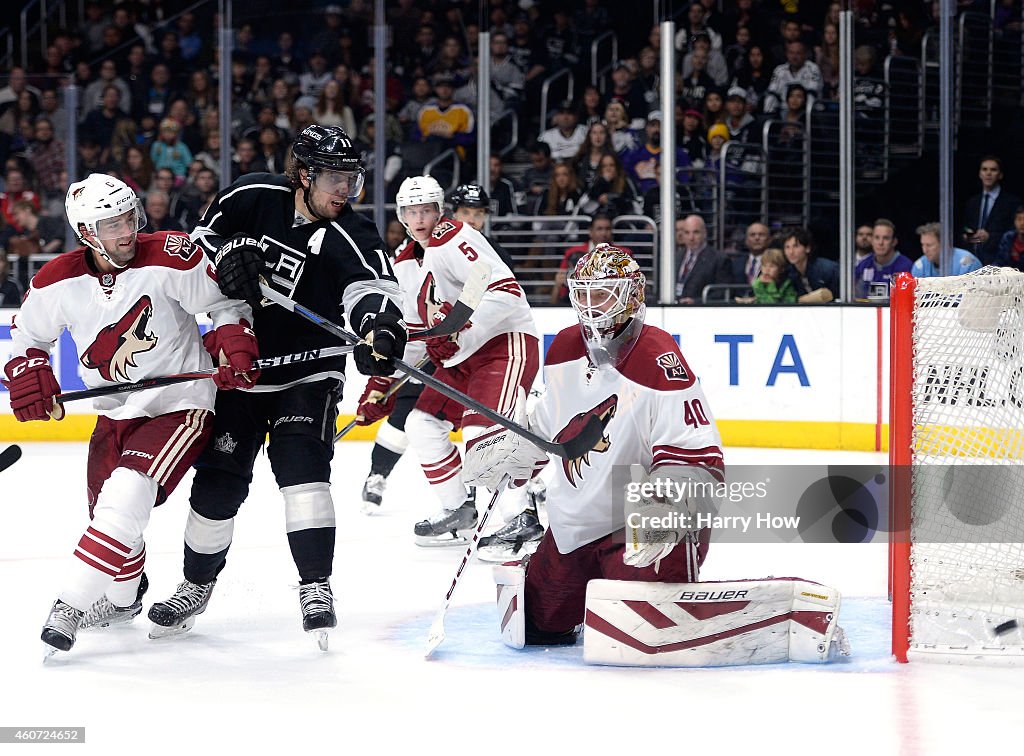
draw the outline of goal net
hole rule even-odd
[[[927,658],[941,661],[1024,664],[1024,273],[988,267],[965,276],[916,279],[904,274],[894,283],[891,311],[890,459],[892,464],[890,559],[890,584],[893,600],[893,651],[899,661]]]

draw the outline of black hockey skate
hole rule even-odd
[[[481,561],[502,563],[534,552],[539,545],[545,531],[544,527],[540,524],[536,510],[528,507],[495,533],[480,539],[477,555]]]
[[[194,625],[196,616],[203,613],[206,609],[216,582],[216,578],[207,584],[199,585],[186,579],[177,586],[174,594],[165,601],[155,603],[148,612],[148,617],[153,623],[148,636],[153,639],[184,633]]]
[[[363,503],[361,509],[364,514],[372,514],[378,511],[382,501],[382,497],[387,484],[387,477],[379,473],[371,472],[364,483],[362,491],[362,497]]]
[[[84,612],[73,607],[58,599],[52,607],[41,634],[41,640],[49,647],[47,657],[58,651],[69,651],[75,643],[77,631],[83,620]]]
[[[461,545],[468,542],[469,531],[476,527],[478,519],[475,501],[475,489],[470,496],[457,510],[443,510],[433,517],[416,523],[414,527],[414,532],[416,544],[422,546],[442,546]]]
[[[124,607],[115,605],[104,595],[93,604],[85,613],[80,629],[105,628],[114,625],[131,623],[142,611],[142,599],[149,587],[149,580],[143,571],[135,600],[131,605]]]
[[[309,633],[316,633],[318,644],[321,651],[328,651],[328,630],[337,626],[337,618],[334,610],[332,590],[328,578],[322,579],[299,585],[299,593],[300,607],[303,619],[303,630]]]

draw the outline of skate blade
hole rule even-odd
[[[152,622],[148,637],[153,640],[183,634],[192,628],[195,623],[195,616],[191,616],[178,625],[168,626],[162,626]]]
[[[327,652],[329,649],[329,632],[325,629],[316,630],[306,631],[315,637],[318,647],[321,652]]]
[[[364,500],[361,505],[360,509],[361,513],[368,516],[372,516],[380,512],[381,508],[380,504],[370,501]]]
[[[482,545],[477,552],[477,557],[480,561],[490,563],[501,563],[520,559],[535,552],[540,544],[540,540],[535,541],[527,541],[517,545],[507,543],[500,545]]]
[[[125,626],[131,624],[142,613],[142,606],[140,605],[137,611],[133,613],[121,615],[103,621],[99,623],[81,626],[79,630],[93,630],[121,626]]]
[[[449,533],[439,536],[413,536],[417,546],[426,547],[442,547],[463,546],[469,543],[469,538],[461,534],[455,535]]]
[[[49,662],[58,652],[60,650],[45,643],[44,644],[44,655],[42,659],[42,663],[45,664]]]

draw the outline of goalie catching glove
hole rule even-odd
[[[212,377],[219,390],[230,390],[238,388],[252,389],[260,375],[260,370],[252,364],[259,356],[257,340],[248,322],[244,320],[237,324],[227,324],[207,333],[203,338],[204,346],[214,359],[219,371]]]
[[[356,345],[353,354],[357,369],[361,374],[369,376],[390,376],[395,370],[395,359],[403,358],[408,336],[406,327],[400,316],[387,312],[381,312],[368,322],[360,334],[365,340]]]
[[[276,261],[270,261],[265,258],[266,249],[255,239],[243,233],[239,233],[227,240],[218,250],[214,258],[219,286],[222,292],[229,298],[258,303],[262,298],[259,283],[260,276],[264,274],[268,262],[276,265]]]
[[[3,369],[8,379],[3,381],[9,392],[11,409],[19,422],[37,420],[62,419],[64,414],[62,406],[54,402],[54,397],[61,392],[49,361],[49,356],[41,349],[29,348],[24,357],[17,357],[9,361]]]
[[[361,426],[370,425],[390,415],[393,410],[397,397],[397,391],[385,399],[384,398],[396,379],[374,376],[369,378],[362,394],[359,400],[356,417],[356,424]]]
[[[547,456],[544,451],[502,425],[495,424],[489,427],[479,436],[467,442],[463,462],[462,482],[471,487],[485,487],[495,491],[506,473],[511,481],[508,487],[513,488],[523,485],[535,476],[547,462]],[[526,412],[526,393],[520,386],[511,421],[525,429],[529,427]]]

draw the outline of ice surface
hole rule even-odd
[[[85,520],[85,444],[24,444],[24,459],[0,475],[0,608],[0,671],[3,681],[0,726],[87,727],[85,752],[198,753],[347,752],[357,748],[381,752],[514,754],[580,752],[605,754],[718,753],[963,754],[1015,751],[1024,732],[1022,670],[896,664],[890,659],[885,546],[769,545],[725,544],[712,548],[702,575],[707,580],[794,574],[838,587],[845,596],[841,621],[855,650],[849,663],[817,666],[789,665],[701,670],[599,668],[582,664],[582,647],[514,652],[499,643],[489,568],[475,564],[466,574],[446,621],[447,639],[429,662],[422,658],[426,633],[462,552],[458,549],[420,549],[413,544],[411,525],[435,506],[413,456],[403,459],[392,476],[381,512],[372,518],[359,513],[359,492],[368,467],[369,443],[339,443],[333,488],[339,516],[334,586],[340,622],[326,655],[301,630],[295,572],[283,531],[283,508],[265,458],[259,459],[251,497],[236,522],[234,545],[208,610],[186,636],[150,642],[144,616],[128,627],[82,632],[71,654],[59,654],[44,665],[39,632]],[[169,595],[179,580],[189,481],[154,514],[147,532],[148,605]],[[726,453],[731,464],[878,462],[878,455],[736,449]]]

